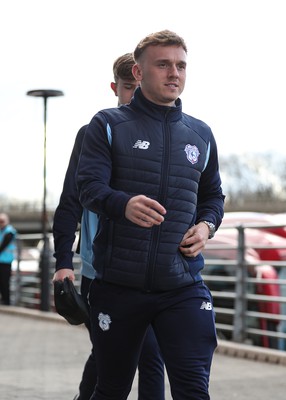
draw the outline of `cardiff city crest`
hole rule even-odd
[[[110,329],[110,325],[112,321],[111,320],[110,316],[107,314],[99,313],[98,317],[99,323],[100,328],[104,331],[106,331]]]
[[[198,148],[194,145],[187,144],[185,147],[184,151],[186,152],[187,158],[191,163],[191,164],[195,164],[199,161],[198,160],[200,154]]]

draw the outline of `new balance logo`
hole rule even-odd
[[[203,302],[200,308],[201,309],[208,310],[212,310],[213,306],[212,308],[212,303],[210,302]]]
[[[148,149],[150,145],[150,142],[147,141],[137,140],[135,144],[134,143],[133,148],[146,149]]]

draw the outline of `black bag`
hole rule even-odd
[[[54,297],[55,307],[58,314],[62,316],[72,325],[79,325],[87,322],[89,318],[89,314],[88,307],[84,301],[82,295],[78,293],[72,281],[67,277],[62,281],[54,281]]]

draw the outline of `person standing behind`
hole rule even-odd
[[[54,216],[53,229],[56,264],[56,271],[52,281],[61,280],[68,276],[71,280],[75,280],[73,269],[72,259],[73,255],[72,250],[78,223],[81,223],[80,246],[80,254],[82,259],[81,278],[81,291],[86,303],[91,282],[95,276],[95,271],[92,265],[92,239],[95,235],[97,223],[97,215],[82,208],[78,196],[75,179],[75,175],[84,136],[87,125],[85,125],[78,132],[66,174],[59,204],[56,209]],[[139,374],[138,385],[138,400],[164,400],[164,366],[156,339],[153,330],[149,328],[143,345],[138,367]],[[117,58],[113,65],[114,82],[111,82],[111,87],[114,93],[118,98],[118,105],[129,103],[138,83],[132,75],[132,68],[135,63],[131,52]],[[93,349],[85,365],[79,389],[79,394],[73,399],[89,400],[94,390],[97,374],[95,358],[96,349]],[[87,327],[90,334],[90,326],[87,322]]]
[[[183,39],[175,33],[166,30],[148,35],[137,46],[134,52],[133,76],[141,83],[135,91],[131,103],[118,108],[101,110],[93,117],[86,131],[77,173],[77,179],[81,202],[85,208],[99,214],[98,228],[93,244],[93,263],[98,275],[90,287],[89,298],[91,310],[92,339],[97,350],[96,355],[98,378],[92,400],[125,400],[130,392],[144,336],[149,325],[153,326],[165,362],[173,400],[209,400],[209,379],[213,353],[217,344],[212,297],[201,276],[204,260],[201,251],[220,225],[224,211],[224,197],[221,187],[216,143],[211,130],[204,122],[182,112],[182,103],[179,97],[185,86],[187,63],[187,48]],[[107,140],[112,134],[112,150]]]
[[[12,262],[14,259],[16,246],[15,242],[16,234],[16,230],[10,223],[8,215],[5,213],[1,213],[0,216],[0,291],[2,304],[6,305],[10,305],[10,286],[11,270]]]

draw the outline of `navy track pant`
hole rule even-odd
[[[92,334],[96,355],[98,378],[97,385],[91,399],[96,400],[126,400],[131,389],[145,334],[149,325],[152,325],[160,347],[166,367],[171,388],[171,393],[174,400],[209,400],[209,378],[213,353],[217,345],[214,316],[211,294],[204,283],[200,282],[190,286],[170,291],[159,293],[146,293],[138,290],[101,282],[94,280],[90,288],[90,297]]]

